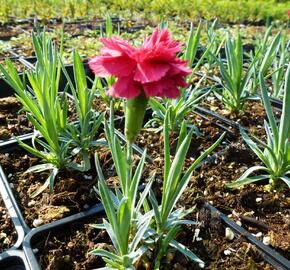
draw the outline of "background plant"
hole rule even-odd
[[[270,92],[272,97],[279,99],[282,97],[283,99],[283,84],[285,81],[285,76],[286,72],[285,71],[287,63],[289,63],[290,58],[290,54],[289,50],[290,46],[290,42],[286,43],[286,39],[283,35],[279,52],[273,61],[273,71],[271,77],[272,85],[273,83],[272,91]]]
[[[247,68],[247,69],[244,73],[243,66],[243,48],[241,38],[238,34],[237,40],[232,40],[228,34],[227,36],[225,45],[226,61],[225,65],[220,59],[216,58],[216,60],[219,66],[222,77],[221,83],[223,87],[221,94],[217,93],[218,98],[223,102],[226,107],[231,113],[238,114],[242,111],[245,101],[250,98],[250,86],[251,88],[250,80],[254,70],[255,59],[254,58]]]
[[[78,165],[75,169],[86,171],[91,168],[89,155],[93,148],[100,145],[100,141],[96,139],[96,135],[105,115],[102,113],[97,117],[98,112],[93,109],[93,101],[95,97],[97,85],[99,79],[96,77],[90,90],[88,87],[87,78],[85,72],[84,66],[78,53],[74,51],[73,55],[74,79],[74,84],[72,81],[64,65],[62,63],[62,68],[71,90],[74,98],[74,103],[77,115],[77,123],[69,123],[63,133],[62,138],[65,141],[70,144],[72,154],[81,156],[82,162],[82,168]]]
[[[15,91],[17,97],[23,105],[24,109],[27,113],[28,120],[32,123],[36,130],[31,145],[18,140],[19,144],[26,150],[32,154],[40,158],[44,163],[30,167],[26,172],[37,172],[50,171],[50,175],[41,188],[32,193],[32,197],[36,196],[49,186],[52,192],[55,179],[59,171],[63,169],[85,171],[90,168],[90,162],[88,158],[89,150],[97,143],[93,140],[103,117],[101,115],[97,121],[94,113],[91,108],[96,86],[89,92],[83,67],[80,58],[76,53],[74,56],[74,66],[76,89],[63,66],[63,69],[69,81],[71,89],[75,98],[75,103],[79,122],[77,126],[68,122],[68,103],[66,93],[69,87],[68,83],[64,89],[60,89],[60,80],[62,68],[61,58],[63,50],[62,44],[59,52],[51,39],[46,37],[46,33],[44,32],[37,35],[32,33],[33,44],[37,61],[35,68],[24,74],[22,79],[10,59],[6,59],[6,68],[0,66],[3,76],[6,81]],[[76,155],[80,156],[80,162],[76,162]]]
[[[266,85],[262,74],[259,75],[263,102],[269,120],[269,124],[265,120],[265,129],[267,136],[267,143],[264,142],[253,136],[253,141],[241,127],[241,133],[245,141],[262,162],[265,166],[255,166],[248,169],[238,180],[227,185],[229,188],[237,187],[248,184],[267,179],[269,179],[269,183],[274,187],[281,187],[280,182],[282,181],[290,188],[290,179],[288,175],[290,174],[290,112],[289,108],[290,104],[290,67],[288,67],[285,77],[283,108],[279,126],[276,122],[268,95]],[[258,173],[257,175],[251,176],[254,172],[264,172],[264,174]]]
[[[33,33],[32,38],[37,61],[35,69],[28,72],[27,77],[29,84],[27,84],[25,77],[21,78],[10,59],[6,60],[6,69],[0,65],[1,70],[6,81],[15,91],[18,98],[27,112],[27,116],[29,120],[34,126],[37,131],[42,135],[43,139],[37,138],[37,132],[32,141],[32,146],[19,141],[21,146],[34,155],[44,160],[44,164],[33,166],[26,172],[39,172],[47,170],[51,170],[51,173],[41,188],[32,195],[36,196],[48,186],[52,191],[54,180],[60,168],[71,167],[71,155],[68,150],[69,148],[69,143],[60,140],[60,132],[66,129],[68,112],[68,106],[66,96],[59,97],[59,85],[61,70],[61,66],[58,57],[58,53],[56,48],[51,40],[46,38],[45,32],[38,36]],[[39,151],[39,145],[43,149]],[[61,47],[60,54],[63,52]]]
[[[249,90],[251,94],[256,94],[259,85],[259,81],[258,74],[260,73],[266,78],[270,78],[272,73],[277,75],[279,74],[279,70],[273,70],[273,63],[275,59],[276,59],[280,49],[282,41],[282,36],[281,32],[277,33],[275,37],[271,40],[271,36],[272,26],[270,26],[265,33],[264,37],[261,43],[256,46],[254,54],[251,52],[250,56],[251,60],[254,65],[255,72],[253,74],[253,79],[251,82],[251,89]],[[285,54],[283,57],[282,61],[284,61]],[[276,78],[274,74],[274,80]]]
[[[215,19],[211,24],[207,20],[205,26],[207,39],[208,44],[212,44],[210,51],[210,53],[208,53],[206,57],[206,61],[204,64],[205,67],[209,70],[213,68],[213,67],[216,63],[216,56],[217,58],[219,54],[221,49],[224,44],[225,40],[225,37],[221,38],[218,35],[215,30],[217,26],[217,19]]]
[[[152,118],[146,123],[144,127],[157,124],[161,130],[167,113],[169,117],[169,128],[174,131],[178,132],[180,128],[183,121],[187,121],[187,118],[194,108],[211,90],[207,88],[201,88],[201,85],[204,80],[202,77],[194,87],[192,86],[186,89],[181,89],[181,96],[177,99],[172,99],[164,98],[160,100],[155,98],[150,98],[149,105],[153,111]],[[198,128],[192,124],[187,123],[187,127],[188,126],[194,127],[195,133],[199,134]]]
[[[111,0],[107,1],[93,0],[88,1],[84,0],[72,0],[68,1],[52,0],[25,0],[20,2],[16,0],[0,0],[1,7],[0,17],[1,21],[8,21],[11,17],[24,18],[34,15],[40,18],[49,18],[60,17],[67,21],[70,18],[77,19],[81,17],[87,18],[94,18],[101,15],[105,15],[108,11],[112,14],[119,14],[131,18],[136,14],[142,14],[142,19],[176,16],[177,18],[188,19],[195,17],[202,17],[209,19],[216,17],[223,21],[240,22],[247,20],[255,22],[268,18],[272,20],[278,20],[287,22],[288,18],[287,11],[289,8],[287,1],[273,0],[257,0],[253,1],[239,0],[233,0],[229,1],[223,0],[211,0],[195,1],[185,0],[181,1],[169,0],[139,0],[115,1]]]

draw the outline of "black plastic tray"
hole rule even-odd
[[[19,243],[21,244],[23,239],[23,230],[26,235],[30,230],[31,228],[27,225],[24,219],[20,209],[13,193],[9,184],[9,182],[0,164],[0,183],[1,191],[3,189],[3,194],[2,196],[5,203],[11,210],[10,210],[13,217],[15,216],[15,220],[16,224],[19,229],[19,233],[20,237]],[[0,145],[0,152],[4,153],[8,153],[20,147],[15,139],[12,141],[6,142]],[[134,153],[142,155],[144,151],[140,147],[135,144],[132,145]],[[120,139],[123,144],[126,140],[124,135],[120,131],[115,130],[115,132]],[[27,143],[31,142],[33,134],[28,134],[21,139]],[[152,162],[152,160],[147,154],[147,161]],[[23,226],[21,231],[20,226]],[[5,201],[7,198],[7,202]]]
[[[18,249],[21,245],[25,235],[25,231],[22,223],[14,206],[14,203],[12,199],[11,201],[11,197],[4,181],[0,181],[0,192],[1,196],[9,215],[12,222],[17,235],[17,237],[16,241],[13,246],[9,248],[9,250],[13,250]],[[4,174],[3,173],[1,166],[0,169],[0,175]]]
[[[26,236],[23,243],[23,249],[28,260],[30,268],[33,270],[41,270],[40,266],[35,255],[35,251],[37,251],[33,249],[33,244],[37,242],[46,234],[53,230],[56,230],[71,223],[81,221],[87,218],[104,215],[104,209],[102,204],[98,204],[88,210],[62,219],[46,225],[44,225],[38,228],[34,229],[29,233]]]
[[[27,260],[23,252],[18,250],[13,250],[0,254],[0,269],[3,270],[35,270],[32,268],[30,268]]]
[[[224,214],[211,205],[211,204],[207,202],[205,203],[204,203],[203,207],[209,210],[212,214],[214,216],[219,218],[225,226],[229,227],[235,233],[236,237],[237,235],[245,237],[246,240],[250,243],[254,245],[261,253],[264,259],[274,267],[275,269],[280,270],[289,270],[290,268],[290,261],[285,258],[273,249],[266,245],[260,241],[249,232],[232,220],[230,219]]]

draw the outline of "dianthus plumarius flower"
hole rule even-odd
[[[176,57],[177,53],[181,51],[181,44],[172,39],[168,30],[156,28],[150,37],[145,38],[141,47],[137,48],[132,46],[126,41],[116,37],[110,38],[104,38],[100,40],[104,45],[101,55],[93,58],[89,61],[89,66],[96,75],[103,77],[110,76],[114,76],[118,78],[115,84],[109,89],[108,94],[114,97],[119,97],[126,98],[125,132],[126,138],[129,143],[133,143],[137,137],[142,127],[145,112],[149,97],[157,96],[160,97],[177,98],[180,93],[178,88],[187,86],[185,78],[192,71],[186,66],[187,62]]]
[[[109,89],[108,94],[114,97],[123,97],[127,99],[138,97],[143,90],[147,98],[153,96],[175,98],[179,97],[179,87],[186,87],[185,76],[192,72],[187,66],[185,61],[176,57],[176,55],[181,49],[181,44],[172,39],[168,30],[156,28],[151,36],[147,37],[140,48],[133,47],[126,41],[116,37],[110,38],[102,38],[101,41],[104,45],[101,55],[95,57],[89,61],[89,65],[95,74],[99,76],[104,77],[112,75],[118,78],[117,82]]]

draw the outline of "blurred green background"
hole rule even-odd
[[[15,18],[20,19],[24,19],[30,17],[37,17],[41,19],[62,18],[69,20],[84,18],[90,19],[104,17],[105,14],[118,15],[127,19],[148,20],[154,21],[167,20],[173,17],[176,20],[183,20],[188,19],[193,20],[201,18],[208,19],[218,18],[222,22],[243,23],[254,22],[258,22],[262,23],[268,20],[275,21],[286,22],[289,20],[288,13],[290,6],[290,0],[197,0],[20,0],[0,0],[0,21],[3,23]]]

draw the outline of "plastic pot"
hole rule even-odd
[[[26,223],[13,193],[9,184],[9,182],[0,164],[0,182],[1,192],[3,186],[3,194],[1,193],[3,200],[7,198],[7,202],[4,204],[11,209],[11,216],[16,217],[15,220],[16,224],[19,229],[19,234],[21,237],[19,247],[21,243],[23,238],[24,233],[28,233],[30,230],[29,226]],[[0,144],[0,152],[4,153],[8,153],[20,147],[15,139],[11,141],[5,142]],[[135,153],[142,155],[144,151],[139,147],[134,144],[132,146]],[[23,136],[21,139],[27,143],[30,143],[32,139],[33,134],[29,134],[31,135]],[[123,134],[117,130],[115,132],[120,139],[123,144],[126,140]],[[147,155],[147,160],[152,163],[152,159]]]
[[[7,209],[9,215],[12,222],[17,235],[17,239],[13,246],[8,250],[14,250],[19,248],[23,242],[24,236],[27,231],[22,221],[22,217],[20,216],[18,211],[15,207],[15,202],[13,197],[12,199],[10,192],[10,188],[8,191],[7,186],[8,182],[5,182],[0,180],[0,193],[3,201]],[[1,167],[0,168],[0,178],[2,178],[3,174],[4,174]],[[2,269],[1,266],[0,269]]]
[[[35,255],[35,251],[33,245],[38,242],[46,235],[51,231],[57,230],[70,224],[71,223],[81,221],[87,218],[93,217],[94,216],[98,217],[99,216],[104,215],[104,209],[101,203],[89,209],[89,210],[70,216],[49,224],[41,226],[41,227],[34,229],[29,233],[27,235],[24,240],[23,245],[23,249],[26,256],[28,260],[29,267],[34,270],[42,270]]]
[[[18,250],[13,250],[0,254],[0,269],[3,270],[34,270],[34,269],[29,267],[27,260],[23,252]]]

